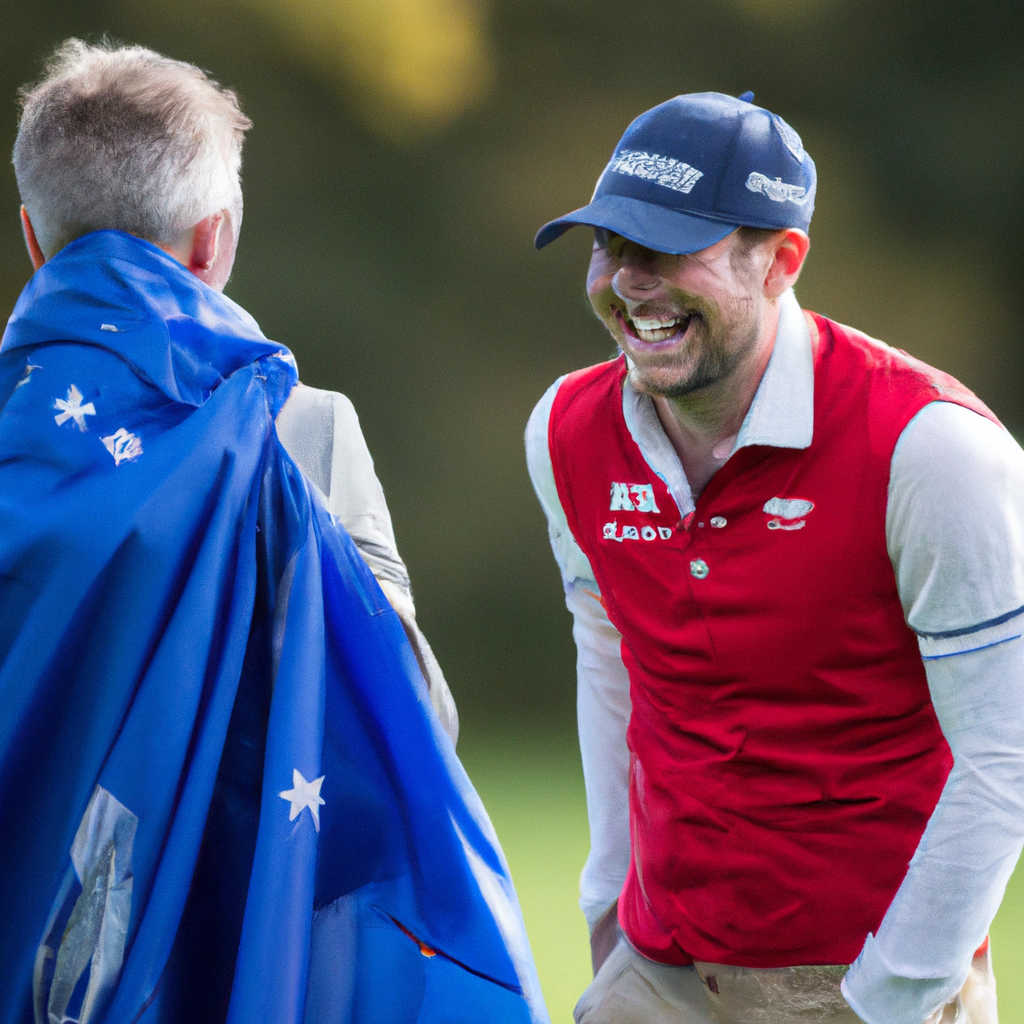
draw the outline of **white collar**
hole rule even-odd
[[[813,355],[808,325],[791,288],[779,299],[780,315],[774,347],[767,366],[742,424],[732,451],[752,445],[802,449],[810,445],[813,433],[814,389]],[[692,511],[695,504],[681,464],[660,422],[652,398],[634,389],[627,376],[623,392],[623,409],[628,429],[651,468],[670,490],[683,516]]]

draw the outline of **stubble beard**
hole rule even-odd
[[[637,390],[655,397],[678,399],[686,397],[721,382],[730,376],[756,342],[757,333],[756,326],[744,318],[737,318],[739,322],[727,322],[716,307],[697,311],[690,326],[692,334],[685,348],[663,363],[645,365],[634,363],[630,371],[630,381]],[[742,339],[737,345],[735,337],[738,333]]]

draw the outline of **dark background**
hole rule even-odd
[[[412,575],[421,621],[449,677],[467,732],[572,729],[574,657],[556,570],[524,467],[521,435],[532,405],[557,375],[608,356],[611,345],[586,305],[582,286],[590,238],[580,229],[538,255],[530,243],[539,224],[587,201],[595,180],[631,117],[678,92],[749,90],[798,129],[820,170],[812,252],[798,291],[802,304],[874,334],[954,373],[979,393],[1019,436],[1024,432],[1021,245],[1024,160],[1020,114],[1023,4],[904,0],[497,0],[485,6],[466,0],[235,0],[2,2],[0,145],[9,153],[17,126],[16,88],[39,75],[43,56],[69,34],[95,39],[103,32],[197,63],[237,89],[253,122],[243,168],[246,208],[240,252],[228,293],[256,316],[267,334],[294,349],[305,382],[349,394],[361,416]],[[9,310],[30,271],[18,228],[13,171],[0,175],[0,303]]]

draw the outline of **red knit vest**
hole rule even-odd
[[[635,948],[651,959],[676,965],[698,960],[753,967],[851,963],[880,922],[899,886],[951,767],[951,756],[935,718],[915,637],[905,622],[886,545],[885,518],[891,459],[899,434],[923,405],[940,398],[995,417],[955,379],[850,329],[816,316],[820,338],[815,355],[814,424],[812,445],[802,450],[755,446],[739,449],[711,479],[686,526],[666,487],[647,464],[627,428],[621,405],[626,367],[621,359],[571,374],[561,385],[552,408],[549,438],[555,480],[571,531],[593,567],[610,620],[620,630],[633,707],[629,728],[632,862],[619,904],[619,920]]]

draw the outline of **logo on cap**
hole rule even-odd
[[[611,171],[652,181],[658,184],[682,193],[689,193],[700,178],[704,176],[702,172],[683,162],[672,158],[636,150],[622,150],[613,159],[609,167]]]
[[[759,172],[753,172],[747,177],[746,186],[748,190],[766,195],[769,199],[775,202],[791,202],[797,205],[802,205],[807,199],[807,189],[803,187],[785,183],[779,178],[772,179]]]

